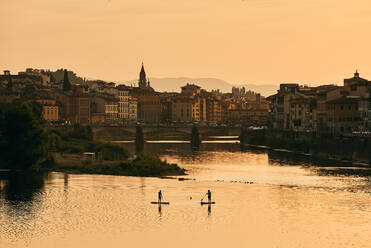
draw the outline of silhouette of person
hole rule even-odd
[[[158,193],[158,201],[161,202],[162,200],[162,193],[161,189]]]

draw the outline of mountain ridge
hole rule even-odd
[[[244,84],[238,85],[230,83],[221,79],[215,78],[201,78],[179,77],[169,77],[159,78],[153,77],[149,79],[151,85],[156,91],[165,92],[180,92],[182,86],[186,85],[188,83],[195,84],[208,91],[220,89],[219,90],[224,93],[232,92],[232,87],[245,87],[246,91],[250,90],[260,94],[266,97],[272,95],[276,93],[279,87],[278,85],[268,84],[261,85],[255,84]],[[123,84],[130,85],[137,85],[137,80],[130,80],[123,82]]]

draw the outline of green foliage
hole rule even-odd
[[[59,69],[53,72],[50,72],[53,77],[55,81],[55,82],[59,82],[63,81],[64,77],[65,70],[63,69]],[[78,84],[82,84],[84,83],[84,79],[80,77],[79,77],[72,71],[67,71],[70,82],[73,82]]]
[[[101,153],[102,157],[101,156],[102,160],[126,160],[129,156],[129,152],[121,145],[103,142],[92,142],[92,131],[90,126],[84,126],[76,125],[71,129],[50,129],[48,134],[49,138],[49,143],[52,150],[56,150],[61,152],[72,153],[93,152],[97,153]]]
[[[137,156],[132,162],[130,166],[131,171],[134,175],[141,176],[150,176],[161,175],[166,174],[166,171],[183,171],[175,164],[169,164],[165,161],[163,161],[156,155],[155,155],[138,154]],[[124,164],[122,167],[128,166]]]
[[[79,124],[75,124],[72,131],[68,135],[72,138],[78,139],[91,141],[93,136],[91,127],[89,126],[80,126]]]
[[[175,164],[170,164],[165,161],[163,161],[157,156],[153,155],[149,155],[139,154],[137,158],[131,161],[130,160],[118,162],[107,162],[93,163],[90,161],[84,161],[82,165],[74,164],[58,164],[53,170],[64,172],[72,171],[76,172],[92,174],[120,175],[131,176],[156,176],[179,175],[185,175],[184,170],[179,167]]]
[[[43,127],[42,109],[40,105],[35,103],[21,102],[17,101],[11,104],[2,104],[0,107],[0,166],[4,168],[17,169],[29,169],[47,156],[47,143],[48,139]]]
[[[123,146],[116,144],[100,142],[92,142],[88,144],[87,149],[88,151],[102,154],[102,159],[105,160],[109,160],[113,161],[118,160],[125,160],[129,158],[129,153]]]
[[[72,88],[71,83],[70,83],[67,70],[65,68],[64,73],[63,86],[63,90],[66,91],[70,91]]]

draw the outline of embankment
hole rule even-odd
[[[270,148],[284,149],[311,154],[311,155],[319,158],[328,159],[345,160],[355,162],[371,164],[371,137],[354,136],[350,135],[349,136],[343,135],[336,136],[328,133],[302,132],[287,131],[281,130],[254,130],[244,129],[241,131],[240,140],[242,145],[262,145],[272,147]]]

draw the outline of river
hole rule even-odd
[[[43,176],[33,176],[16,173],[0,173],[0,247],[164,247],[322,247],[371,247],[371,181],[369,169],[355,167],[344,169],[342,164],[317,161],[313,161],[304,155],[300,156],[286,152],[246,148],[242,150],[234,140],[217,137],[216,141],[210,141],[202,145],[199,151],[192,151],[189,144],[182,142],[152,142],[146,145],[147,152],[159,154],[169,162],[175,162],[188,171],[188,175],[183,177],[188,180],[91,175],[78,175],[53,173]],[[171,203],[160,208],[149,203],[157,199],[157,193],[161,188],[164,198]],[[215,205],[200,205],[200,200],[210,188]],[[127,147],[133,152],[133,144],[128,143]]]

